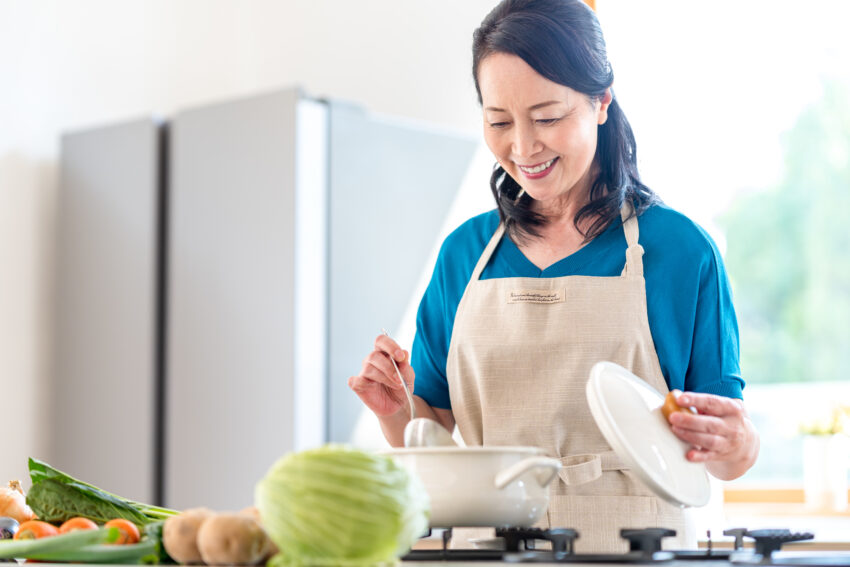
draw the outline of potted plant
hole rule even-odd
[[[803,436],[803,461],[805,502],[808,509],[843,511],[848,507],[848,487],[847,474],[850,451],[850,407],[844,406],[833,409],[831,416],[812,420],[801,424],[800,431]]]

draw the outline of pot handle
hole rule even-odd
[[[514,464],[501,471],[496,475],[494,483],[497,489],[501,490],[527,471],[534,469],[538,469],[536,477],[541,487],[545,487],[556,478],[561,465],[558,460],[546,457],[529,457]]]

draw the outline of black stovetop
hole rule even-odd
[[[616,563],[631,563],[640,564],[655,563],[674,564],[697,561],[714,562],[718,567],[732,565],[775,565],[816,567],[850,566],[850,554],[834,553],[817,553],[803,554],[781,552],[782,544],[813,539],[812,533],[797,533],[781,529],[753,530],[738,528],[724,531],[724,535],[735,537],[734,549],[717,549],[713,547],[709,532],[708,547],[698,550],[662,550],[663,538],[677,535],[675,531],[663,528],[627,529],[620,530],[620,536],[628,542],[629,551],[621,553],[589,554],[575,551],[575,542],[580,536],[576,530],[567,528],[547,529],[506,528],[496,530],[496,537],[502,541],[502,549],[453,549],[449,547],[451,529],[445,530],[442,535],[443,545],[441,549],[429,549],[413,550],[403,557],[403,561],[500,561],[512,563],[585,563],[589,564]],[[753,548],[744,549],[744,538],[753,539]]]

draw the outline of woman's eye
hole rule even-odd
[[[493,122],[495,123],[490,123],[490,127],[498,129],[507,127],[509,124],[509,122]]]
[[[550,125],[555,123],[559,121],[561,118],[550,118],[548,119],[540,119],[536,120],[537,123],[543,125]]]

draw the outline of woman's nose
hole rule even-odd
[[[539,143],[536,137],[536,134],[533,128],[527,125],[519,125],[514,128],[512,144],[512,150],[515,155],[519,157],[530,157],[539,151]]]

